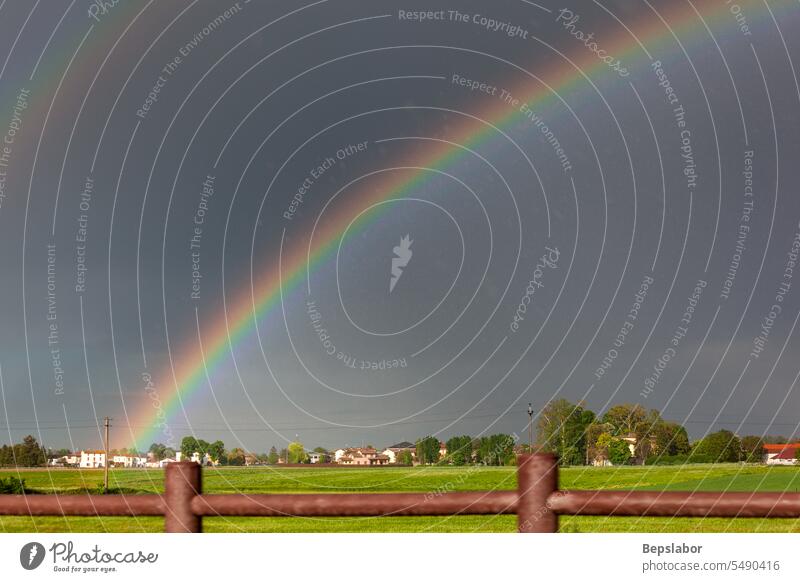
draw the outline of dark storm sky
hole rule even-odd
[[[722,3],[687,3],[425,2],[320,2],[306,7],[290,2],[122,2],[108,9],[82,0],[41,5],[10,1],[0,8],[0,131],[8,138],[0,212],[0,353],[5,441],[33,432],[51,446],[98,446],[97,417],[113,416],[117,447],[147,436],[165,440],[164,430],[150,431],[158,401],[169,411],[164,424],[176,439],[189,433],[260,451],[298,436],[308,447],[371,443],[379,446],[432,434],[526,433],[528,401],[538,410],[553,396],[583,401],[596,412],[618,402],[638,402],[686,425],[693,438],[723,427],[742,434],[792,434],[800,421],[796,358],[800,284],[792,265],[800,220],[797,192],[799,9],[791,2],[740,2],[740,20]],[[209,372],[177,402],[170,358],[178,373],[199,360],[198,331],[206,351],[220,339],[222,313],[237,314],[254,278],[257,289],[276,273],[279,257],[294,255],[330,225],[337,227],[329,251],[242,334],[209,362]],[[412,254],[390,294],[393,249],[408,234]],[[431,154],[433,139],[457,143],[445,161]],[[599,63],[598,50],[626,66],[627,76]],[[190,247],[199,208],[203,217],[199,247]],[[296,193],[308,178],[302,201],[286,217]],[[421,23],[407,14],[423,9],[434,13]],[[344,230],[364,210],[371,217]],[[502,102],[504,88],[521,103]],[[518,111],[526,101],[535,119]],[[476,81],[475,91],[453,81]]]

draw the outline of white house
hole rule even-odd
[[[791,443],[789,444],[767,444],[763,445],[764,453],[764,462],[769,465],[793,465],[797,464],[797,460],[794,455],[799,447],[800,449],[800,443]]]
[[[170,457],[159,460],[152,458],[148,459],[144,458],[140,459],[142,465],[133,465],[136,466],[143,466],[149,468],[165,468],[169,463],[178,462],[186,460],[182,452],[177,451],[174,457]],[[213,462],[208,454],[204,455],[202,464],[205,465],[218,464]],[[198,463],[200,463],[200,458],[199,453],[195,452],[188,460]]]
[[[105,451],[99,450],[90,450],[86,451],[82,450],[80,454],[80,459],[79,466],[82,468],[101,468],[106,466],[106,456]]]
[[[322,453],[313,451],[307,452],[308,458],[310,463],[315,464],[325,462],[330,456],[326,453]]]
[[[121,466],[127,468],[134,468],[145,467],[147,463],[147,458],[131,455],[112,455],[112,466]]]
[[[382,451],[382,454],[388,457],[390,464],[396,464],[398,455],[402,452],[405,451],[411,452],[412,459],[416,457],[416,446],[412,443],[406,441],[394,444]]]
[[[389,463],[389,457],[380,453],[376,449],[369,447],[346,448],[340,456],[336,451],[338,458],[337,463],[345,465],[365,465],[370,466],[381,465],[385,465]]]
[[[181,451],[177,451],[174,459],[163,459],[167,462],[189,460],[201,464],[205,466],[210,464],[214,464],[210,457],[207,453],[203,455],[202,463],[201,461],[199,452],[195,451],[189,459],[184,459],[184,455]]]
[[[145,463],[145,467],[150,468],[162,468],[166,467],[170,463],[176,462],[176,459],[172,458],[166,458],[159,460],[149,460]]]
[[[78,466],[81,459],[79,455],[71,454],[64,456],[50,459],[49,464],[51,466]]]

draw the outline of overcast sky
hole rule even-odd
[[[527,403],[537,411],[554,396],[583,401],[598,413],[613,403],[637,402],[685,425],[693,438],[723,427],[741,434],[792,434],[800,420],[798,373],[800,275],[793,263],[800,241],[797,60],[800,55],[800,11],[792,2],[739,2],[740,13],[716,2],[630,2],[352,2],[124,2],[110,8],[81,0],[40,5],[9,0],[0,9],[0,257],[0,366],[3,442],[33,433],[51,447],[99,447],[98,418],[113,416],[113,446],[129,446],[135,439],[178,440],[187,433],[260,452],[298,437],[309,447],[392,443],[424,436],[508,432],[526,439]],[[280,273],[286,284],[266,309],[247,319],[251,287],[261,301]],[[159,430],[146,431],[157,420],[155,402],[167,412]],[[176,404],[174,371],[185,393]],[[235,338],[226,342],[225,310]],[[308,251],[318,257],[303,269]]]

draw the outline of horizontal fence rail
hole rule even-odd
[[[708,517],[776,517],[793,518],[800,517],[800,493],[667,492],[645,491],[561,491],[550,496],[548,506],[557,513],[571,515],[617,516]]]
[[[165,516],[165,532],[202,532],[202,518],[215,516],[326,517],[484,515],[518,514],[518,531],[525,533],[549,533],[558,531],[558,515],[626,516],[800,518],[800,493],[670,492],[646,491],[588,491],[558,490],[558,460],[550,453],[518,456],[518,486],[516,491],[491,491],[426,493],[311,494],[202,494],[202,468],[194,462],[169,463],[165,472],[165,494],[158,495],[0,495],[0,515],[61,516]]]
[[[0,495],[0,515],[63,516],[154,516],[165,515],[166,507],[163,498],[159,495]]]
[[[279,494],[247,495],[241,498],[230,495],[199,495],[192,500],[192,512],[202,516],[300,516],[304,517],[367,516],[421,516],[507,514],[516,512],[517,493],[513,491],[493,492],[459,492],[443,494],[433,498],[429,494],[413,493],[394,494],[388,493],[362,494]]]

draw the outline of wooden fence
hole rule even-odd
[[[165,472],[165,494],[158,495],[0,495],[0,515],[107,516],[165,516],[165,532],[193,533],[202,531],[202,518],[214,516],[324,517],[486,515],[517,514],[519,533],[541,533],[558,532],[558,515],[708,517],[800,517],[800,493],[764,493],[559,490],[558,485],[558,467],[556,458],[548,453],[518,456],[518,488],[508,491],[339,494],[202,494],[201,466],[192,462],[169,463]]]

